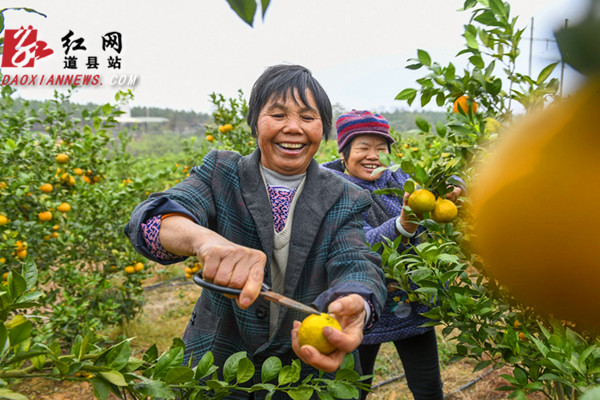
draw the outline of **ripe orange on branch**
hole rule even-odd
[[[69,157],[67,154],[61,153],[56,156],[56,162],[59,164],[64,164],[68,163],[69,159]]]
[[[600,280],[600,259],[598,255],[600,212],[596,206],[600,197],[600,165],[598,161],[600,114],[600,79],[591,80],[570,98],[536,115],[527,117],[504,137],[487,164],[480,171],[478,180],[472,185],[475,249],[486,263],[486,270],[523,303],[534,307],[539,311],[575,323],[577,327],[600,330],[598,284]]]
[[[71,210],[71,207],[69,203],[63,202],[57,208],[57,210],[63,213],[65,213]]]
[[[409,197],[407,202],[412,211],[419,214],[432,211],[434,209],[436,200],[432,192],[426,189],[418,189],[413,192]]]
[[[447,223],[452,221],[458,214],[458,210],[456,204],[450,200],[446,199],[438,198],[433,209],[431,214],[431,218],[435,221],[439,223]]]
[[[468,114],[470,109],[474,115],[477,111],[478,105],[476,102],[468,100],[468,96],[463,95],[460,96],[454,101],[453,108],[454,113],[458,113],[462,111],[463,113]]]
[[[53,187],[50,183],[46,183],[40,186],[40,190],[45,193],[50,193],[51,191],[52,193]]]
[[[220,125],[218,129],[220,133],[224,134],[229,132],[233,130],[233,126],[231,124],[227,123],[228,124]]]
[[[49,211],[43,211],[45,212],[40,212],[38,215],[39,220],[45,222],[50,221],[53,217],[52,213]]]

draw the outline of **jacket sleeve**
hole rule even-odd
[[[212,217],[215,213],[211,185],[212,174],[217,162],[217,154],[213,150],[204,159],[202,166],[193,168],[189,177],[179,184],[172,188],[160,193],[152,193],[148,199],[137,206],[132,213],[131,217],[124,229],[124,233],[130,240],[135,250],[147,258],[163,264],[169,264],[182,261],[182,259],[174,260],[160,260],[154,257],[147,247],[143,237],[142,224],[157,215],[162,215],[170,213],[180,213],[186,215],[196,223],[209,228]]]
[[[340,297],[351,294],[359,294],[373,305],[374,319],[378,319],[385,301],[386,289],[380,256],[367,244],[363,227],[364,221],[362,214],[371,204],[371,198],[369,192],[364,189],[351,203],[347,211],[346,217],[337,230],[329,251],[329,258],[327,264],[327,269],[330,283],[329,288],[318,296],[314,302],[315,306],[322,310],[326,309],[328,304]]]

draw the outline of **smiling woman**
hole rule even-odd
[[[277,65],[267,69],[254,84],[249,102],[248,121],[259,147],[251,154],[243,157],[234,152],[214,150],[204,157],[202,165],[192,169],[187,179],[165,192],[153,194],[135,209],[125,230],[137,250],[146,257],[164,264],[179,262],[190,256],[196,256],[204,266],[203,278],[216,284],[242,290],[233,300],[211,291],[202,291],[183,338],[186,344],[185,363],[192,359],[197,363],[207,351],[212,351],[216,365],[222,367],[229,356],[244,350],[253,362],[259,364],[274,354],[285,363],[297,357],[306,363],[301,375],[318,374],[314,367],[331,373],[339,368],[346,353],[354,352],[358,369],[358,355],[355,350],[362,340],[363,332],[379,317],[385,294],[380,258],[366,243],[362,214],[372,202],[369,193],[320,168],[313,157],[331,127],[331,105],[325,92],[307,69],[297,65]],[[300,312],[280,307],[258,296],[264,281],[273,291],[328,312],[340,322],[343,331],[323,332],[336,349],[326,356],[310,345],[301,346],[298,341]],[[255,383],[261,383],[260,368],[256,368]]]

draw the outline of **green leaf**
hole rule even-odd
[[[194,380],[194,371],[188,367],[178,366],[179,367],[174,367],[169,370],[166,375],[164,379],[165,383],[170,385],[175,384],[180,384]]]
[[[415,182],[411,180],[407,180],[409,181],[406,181],[403,187],[404,191],[410,193],[414,192],[415,188]]]
[[[309,400],[311,397],[314,391],[314,389],[310,388],[295,388],[297,389],[293,389],[286,391],[286,392],[292,400]]]
[[[417,50],[418,54],[418,59],[420,63],[426,66],[430,66],[431,64],[431,59],[428,53],[424,50],[419,49]]]
[[[154,378],[160,378],[164,377],[169,369],[175,367],[180,366],[183,361],[183,357],[184,349],[180,347],[176,347],[171,349],[165,353],[158,359],[153,375]]]
[[[436,96],[436,104],[440,107],[441,107],[445,104],[446,98],[445,94],[443,92],[439,92]]]
[[[242,20],[252,27],[253,25],[253,21],[257,6],[255,0],[226,0],[230,6]]]
[[[107,383],[103,380],[99,378],[93,378],[89,380],[91,380],[94,387],[94,397],[95,397],[99,400],[107,400],[110,393],[110,389]]]
[[[506,8],[502,0],[489,0],[490,9],[495,15],[499,16],[502,20],[506,20],[507,16],[508,17]]]
[[[144,381],[136,385],[135,388],[141,395],[146,396],[153,399],[174,399],[177,397],[173,392],[164,382],[158,381],[148,380],[144,380]]]
[[[261,382],[265,383],[277,377],[282,367],[282,362],[278,357],[272,356],[267,359],[263,364],[261,370]]]
[[[147,362],[151,362],[155,361],[158,357],[158,350],[156,344],[154,344],[144,353],[143,358],[143,360]]]
[[[8,291],[13,300],[15,300],[23,294],[27,289],[27,283],[24,277],[13,271],[9,273],[7,285]]]
[[[495,15],[492,11],[488,9],[483,12],[474,18],[474,20],[484,25],[493,26],[501,26]]]
[[[352,354],[351,353],[347,353],[344,357],[342,362],[339,368],[341,369],[339,370],[347,369],[354,370],[354,358]]]
[[[542,84],[550,75],[558,64],[560,63],[556,62],[549,65],[544,68],[540,73],[536,81],[538,85]]]
[[[478,43],[476,37],[473,33],[467,31],[467,32],[464,33],[464,37],[465,37],[467,46],[471,49],[478,49]]]
[[[517,382],[520,386],[520,387],[525,386],[528,382],[528,378],[526,372],[521,368],[517,367],[513,370],[513,374]]]
[[[419,129],[420,129],[424,132],[429,133],[431,127],[428,121],[427,121],[422,117],[418,115],[415,118],[415,123]]]
[[[476,372],[484,369],[490,365],[495,361],[491,360],[480,361],[473,369],[473,372]]]
[[[401,165],[401,169],[406,173],[410,175],[414,174],[415,170],[415,167],[411,162],[407,161],[402,161],[400,165]]]
[[[110,368],[114,369],[118,371],[126,366],[130,356],[130,346],[128,341],[123,341],[111,349],[106,355],[105,361],[105,365]]]
[[[36,265],[32,258],[28,258],[22,267],[22,275],[26,282],[26,290],[29,290],[35,287],[37,281],[38,275],[38,270]]]
[[[15,346],[18,344],[23,342],[31,337],[32,325],[31,321],[25,321],[24,323],[20,324],[9,330],[8,334],[11,346]]]
[[[328,385],[328,390],[335,398],[348,399],[354,398],[358,398],[359,394],[359,389],[351,385],[340,382],[335,382],[335,381]]]
[[[347,368],[343,369],[339,369],[336,373],[335,378],[337,380],[355,382],[360,378],[360,375],[355,370]]]
[[[209,375],[213,372],[211,367],[214,367],[214,358],[213,353],[209,351],[209,352],[205,353],[199,362],[196,367],[195,380],[199,380]]]
[[[478,54],[470,57],[469,60],[476,68],[483,69],[485,68],[485,64],[480,54]]]
[[[446,136],[447,130],[446,126],[443,122],[439,121],[436,124],[436,132],[438,135],[439,136],[443,138]]]
[[[246,358],[246,352],[242,351],[243,352],[238,352],[233,354],[227,358],[223,367],[223,377],[226,382],[232,382],[237,376],[237,372],[239,364],[241,359]]]
[[[27,400],[29,399],[25,396],[21,394],[14,392],[9,389],[5,387],[4,388],[0,388],[0,399],[15,400]]]
[[[117,371],[112,370],[110,371],[99,371],[99,374],[105,379],[109,382],[117,386],[123,387],[127,385],[126,381],[121,373]]]
[[[398,93],[395,98],[397,100],[414,100],[418,92],[416,89],[408,88],[407,88]]]
[[[421,185],[422,186],[426,186],[426,185],[428,178],[427,172],[419,165],[417,165],[416,168],[414,176],[415,181]]]
[[[253,363],[249,359],[244,357],[240,360],[237,371],[237,383],[242,383],[246,382],[251,379],[254,375],[255,371],[255,367]]]
[[[280,386],[282,385],[286,385],[293,382],[294,380],[295,371],[291,365],[285,365],[281,370],[278,377],[278,382]]]
[[[267,10],[270,3],[270,0],[261,0],[262,14],[262,15],[263,21]]]

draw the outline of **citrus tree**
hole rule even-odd
[[[433,214],[425,211],[421,224],[427,228],[419,245],[403,253],[397,252],[399,240],[383,245],[383,256],[387,276],[397,280],[402,288],[411,294],[409,299],[435,305],[426,315],[432,319],[430,325],[444,325],[442,332],[456,342],[455,359],[470,358],[476,361],[475,370],[491,367],[511,366],[512,374],[503,376],[509,383],[500,389],[510,391],[510,397],[525,399],[529,393],[540,392],[552,399],[576,398],[596,384],[600,373],[600,355],[597,336],[592,332],[576,328],[573,323],[540,314],[531,307],[520,303],[503,286],[487,273],[485,262],[472,248],[473,222],[469,213],[469,196],[461,198],[459,218],[439,224]],[[472,11],[472,16],[464,31],[466,46],[458,55],[467,58],[465,70],[460,71],[450,62],[446,67],[434,62],[425,50],[419,50],[408,68],[413,70],[426,69],[428,74],[417,80],[421,87],[402,90],[396,98],[412,104],[417,98],[423,106],[433,100],[447,111],[447,121],[432,126],[422,118],[415,120],[418,129],[398,138],[399,144],[389,157],[395,164],[391,168],[402,168],[413,177],[404,189],[411,192],[420,187],[442,196],[448,191],[452,176],[461,176],[468,184],[476,177],[478,164],[492,151],[497,137],[523,115],[556,99],[558,81],[549,77],[556,64],[545,67],[535,79],[516,72],[515,62],[519,54],[518,46],[524,30],[517,28],[517,17],[511,17],[509,4],[499,0],[466,0],[463,9]],[[411,290],[408,277],[420,288]]]

